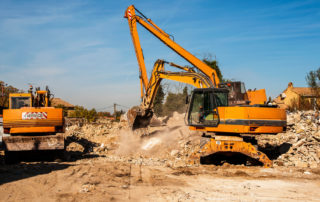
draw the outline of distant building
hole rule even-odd
[[[319,107],[320,101],[320,97],[312,88],[308,87],[294,87],[292,82],[291,81],[288,85],[287,89],[284,90],[279,96],[274,99],[274,102],[281,108],[286,109],[290,109],[296,108],[298,109],[306,107],[307,108],[314,108],[317,104]]]

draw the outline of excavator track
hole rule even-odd
[[[197,162],[199,162],[200,157],[204,157],[215,154],[220,153],[226,153],[230,154],[235,153],[240,153],[251,158],[256,160],[262,163],[264,167],[268,168],[273,166],[272,165],[272,161],[267,157],[267,155],[262,152],[258,151],[251,143],[244,142],[241,138],[234,140],[234,137],[230,138],[230,140],[229,141],[227,137],[222,140],[218,138],[203,138],[200,144],[200,150],[194,153],[190,158],[190,159],[189,163],[193,164]]]

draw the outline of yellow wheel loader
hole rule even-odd
[[[62,109],[50,107],[51,105],[51,94],[48,88],[45,90],[36,89],[34,93],[32,85],[27,93],[17,93],[9,94],[9,109],[3,110],[3,125],[4,133],[10,135],[2,137],[5,151],[5,156],[7,163],[15,160],[9,158],[23,153],[23,151],[46,150],[53,150],[64,151],[64,137],[62,133],[64,132],[64,125]]]

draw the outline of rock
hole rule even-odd
[[[297,132],[299,134],[304,132],[305,130],[301,128],[299,128],[296,130],[296,134]]]
[[[280,166],[284,166],[284,162],[280,160],[278,160],[274,162],[274,165]]]
[[[285,133],[278,134],[274,136],[266,135],[262,138],[258,137],[258,142],[259,146],[263,147],[267,147],[268,145],[272,148],[277,148],[277,153],[278,151],[281,155],[275,160],[275,164],[287,166],[293,165],[299,167],[316,167],[320,162],[320,131],[318,131],[316,122],[315,117],[316,112],[312,110],[306,111],[288,112],[287,117],[287,132]]]
[[[301,120],[301,116],[299,112],[293,115],[293,120],[294,118],[295,122],[299,122]]]
[[[66,151],[78,152],[82,152],[84,151],[84,147],[81,145],[75,142],[71,142],[66,148]]]
[[[319,143],[320,141],[320,131],[317,131],[317,132],[313,134],[313,138],[315,138]]]
[[[287,118],[287,125],[289,126],[293,126],[295,124],[295,120],[294,119],[290,117],[291,118]]]
[[[308,163],[300,161],[296,161],[295,164],[296,168],[297,167],[307,168],[308,167]]]
[[[299,147],[305,143],[306,141],[306,139],[302,139],[300,140],[296,143],[292,146],[294,147]]]
[[[176,156],[179,152],[179,150],[172,150],[170,154],[172,156]]]
[[[312,168],[318,168],[319,166],[320,165],[316,162],[311,162],[310,164],[309,162],[309,167]]]

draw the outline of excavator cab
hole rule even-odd
[[[188,121],[188,126],[203,127],[217,127],[220,121],[217,107],[228,106],[228,93],[229,93],[228,89],[219,88],[199,88],[194,90],[191,97],[191,101],[189,106]]]

